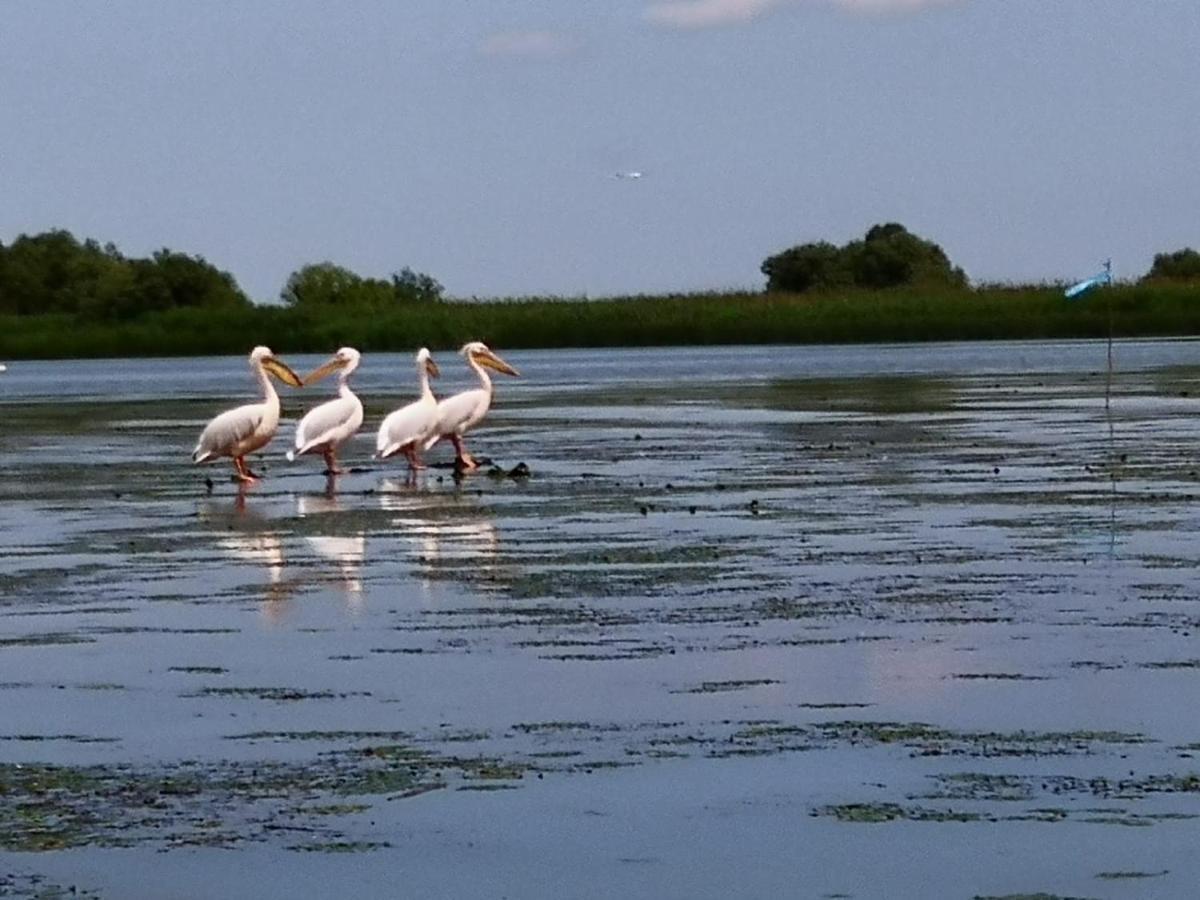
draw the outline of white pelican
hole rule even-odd
[[[448,438],[455,448],[456,462],[460,468],[470,470],[479,466],[463,445],[463,435],[481,421],[489,410],[493,392],[492,381],[484,367],[513,376],[519,376],[519,372],[491,351],[484,343],[476,341],[464,345],[460,351],[479,378],[482,387],[462,392],[442,400],[437,406],[437,424],[434,432],[425,442],[424,449],[428,449],[443,438]]]
[[[361,354],[353,348],[343,347],[327,362],[303,378],[306,385],[319,380],[335,371],[339,372],[338,397],[309,411],[297,425],[293,450],[286,454],[290,462],[298,456],[319,451],[324,457],[327,474],[341,474],[336,458],[337,449],[357,432],[363,421],[363,408],[359,399],[349,388],[348,379],[360,364]]]
[[[243,405],[218,415],[204,429],[192,454],[193,462],[197,464],[209,462],[225,456],[232,458],[238,482],[252,482],[258,478],[246,468],[245,456],[263,447],[271,440],[278,426],[280,411],[279,398],[269,378],[269,374],[294,387],[303,387],[302,381],[290,368],[275,357],[270,349],[264,346],[256,346],[249,356],[250,366],[259,382],[264,398],[261,403]]]
[[[417,453],[419,446],[433,433],[437,420],[438,405],[429,384],[429,377],[437,377],[440,373],[427,348],[421,348],[415,356],[417,373],[421,394],[419,399],[389,414],[382,423],[378,432],[376,458],[385,459],[402,451],[406,455],[411,470],[424,468]]]

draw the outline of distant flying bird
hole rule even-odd
[[[637,180],[643,178],[643,172],[639,171],[626,171],[624,172],[618,172],[614,173],[613,177],[620,180]]]

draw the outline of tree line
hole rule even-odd
[[[95,319],[126,319],[143,313],[185,307],[234,308],[251,305],[231,274],[219,270],[200,257],[163,249],[146,258],[127,258],[112,243],[101,245],[93,239],[80,242],[69,231],[55,230],[31,236],[23,235],[7,246],[0,243],[0,313],[21,315],[67,313]]]
[[[231,275],[201,257],[163,248],[144,258],[126,257],[114,244],[79,239],[66,230],[53,230],[38,234],[19,236],[9,245],[0,242],[0,315],[68,314],[86,320],[124,321],[149,313],[193,309],[239,311],[255,307]],[[873,225],[863,237],[840,246],[824,241],[800,244],[768,257],[761,265],[768,291],[798,294],[853,290],[883,291],[899,288],[967,290],[968,278],[937,243],[913,233],[899,223]],[[442,285],[433,277],[404,266],[386,278],[365,277],[330,261],[302,266],[288,277],[279,297],[284,306],[297,309],[340,307],[381,311],[440,301],[445,297]],[[1200,252],[1187,248],[1157,255],[1142,283],[1200,283]]]
[[[245,310],[254,306],[232,275],[202,258],[164,248],[144,258],[127,257],[113,244],[89,239],[80,241],[67,230],[53,230],[38,234],[20,236],[7,246],[0,241],[0,315],[68,314],[88,320],[127,320],[146,314],[178,309]],[[395,304],[432,302],[441,298],[444,288],[433,278],[405,267],[386,280],[366,278],[330,262],[304,266],[289,276],[280,297],[284,304],[295,307],[335,305],[380,308]]]
[[[761,270],[767,278],[767,290],[794,293],[841,290],[855,288],[876,290],[901,287],[950,288],[967,286],[967,278],[962,269],[953,265],[944,251],[937,243],[914,234],[898,223],[874,225],[861,240],[851,241],[839,247],[824,241],[801,244],[769,257],[762,263]],[[1156,254],[1150,270],[1140,281],[1147,284],[1169,282],[1200,282],[1200,252],[1187,248],[1174,252]]]

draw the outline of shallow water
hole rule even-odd
[[[373,434],[361,434],[344,458],[358,469],[329,483],[314,460],[283,462],[290,422],[259,463],[264,481],[239,491],[223,467],[191,468],[187,455],[206,418],[250,394],[242,359],[16,364],[0,386],[0,843],[17,897],[60,886],[112,897],[310,896],[313,886],[390,897],[401,882],[416,896],[983,896],[1190,897],[1198,877],[1200,723],[1188,711],[1200,677],[1196,421],[1200,344],[1119,342],[1108,408],[1103,342],[828,348],[737,348],[505,353],[525,377],[499,382],[495,409],[470,445],[505,469],[527,462],[529,480],[429,469],[417,479],[368,461]],[[410,362],[373,354],[355,380],[373,424],[412,391]],[[287,418],[326,397],[322,388],[285,394]],[[456,361],[443,354],[444,391],[466,385]],[[318,359],[288,359],[302,372]]]

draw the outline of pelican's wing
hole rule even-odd
[[[213,459],[226,453],[237,444],[252,435],[262,421],[265,409],[264,404],[248,404],[219,414],[204,429],[192,454],[194,462],[199,463]]]
[[[482,389],[474,389],[454,395],[443,400],[438,404],[436,425],[426,441],[423,449],[429,449],[440,437],[454,433],[458,433],[471,422],[480,407],[487,399],[487,392]]]
[[[384,458],[393,455],[409,444],[422,441],[433,429],[437,420],[437,405],[422,398],[388,415],[381,425],[377,437],[377,457]]]
[[[295,440],[296,455],[300,455],[327,442],[337,436],[337,432],[352,425],[356,417],[361,421],[361,404],[354,396],[340,397],[316,407],[306,414],[297,425]]]

